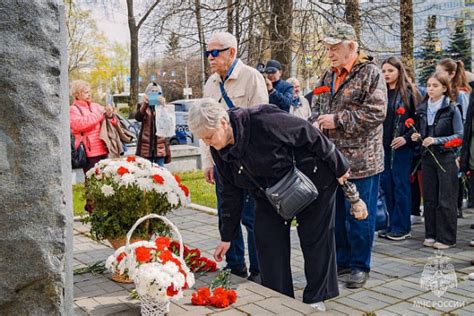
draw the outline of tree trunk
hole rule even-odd
[[[234,26],[233,19],[233,15],[234,11],[233,4],[233,0],[227,0],[227,32],[233,34],[233,24]],[[236,18],[238,15],[238,13],[236,13]]]
[[[275,0],[271,2],[271,20],[270,24],[271,54],[271,58],[279,61],[282,65],[282,69],[283,77],[287,78],[291,73],[291,64],[292,42],[293,0]]]
[[[414,69],[414,60],[413,55],[414,41],[413,18],[413,0],[400,0],[400,30],[401,38],[400,36],[401,51],[402,61],[406,68],[411,70],[413,73]]]
[[[130,110],[132,111],[136,108],[138,101],[138,75],[139,71],[138,48],[138,29],[136,25],[135,16],[134,18],[133,0],[127,0],[128,22],[130,34],[130,46],[131,50],[130,69]]]
[[[360,31],[361,25],[359,7],[359,0],[346,0],[345,5],[346,6],[345,11],[345,18],[348,24],[352,25],[354,29],[358,39],[360,38]]]
[[[206,79],[206,62],[204,56],[204,51],[206,50],[206,46],[204,37],[204,33],[202,24],[201,9],[201,1],[199,0],[195,0],[195,12],[198,31],[199,43],[200,43],[201,51],[201,86],[203,93]]]

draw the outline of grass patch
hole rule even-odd
[[[193,203],[213,208],[217,208],[217,200],[215,192],[215,185],[210,184],[205,181],[203,171],[199,170],[197,171],[185,172],[176,174],[180,177],[183,184],[187,186],[191,193],[191,199],[192,203]]]
[[[211,185],[206,182],[202,171],[194,171],[190,172],[177,173],[181,179],[183,184],[187,186],[191,193],[191,198],[193,203],[213,208],[217,208],[217,199],[215,193],[215,186]],[[73,187],[73,204],[74,216],[77,216],[86,214],[84,207],[85,203],[84,194],[84,184],[75,184]]]
[[[86,214],[86,212],[84,208],[86,202],[84,196],[84,185],[82,184],[74,184],[73,187],[73,208],[74,216],[78,216]]]

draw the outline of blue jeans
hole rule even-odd
[[[247,243],[250,263],[249,272],[258,274],[260,271],[254,237],[254,229],[253,231],[255,216],[255,208],[256,206],[255,201],[246,189],[243,194],[244,202],[241,217],[242,224],[246,227],[247,233]],[[239,224],[237,238],[232,241],[229,249],[226,255],[227,268],[229,268],[233,271],[241,271],[246,268],[245,257],[245,246],[241,227]],[[218,215],[220,219],[221,207],[221,197],[219,193],[218,186],[217,172],[214,168],[214,174],[216,186],[216,190],[218,209]]]
[[[377,201],[379,186],[379,174],[365,178],[349,180],[355,184],[359,192],[360,197],[367,205],[369,216],[363,220],[358,220],[349,213],[350,209],[350,204],[345,198],[341,187],[337,188],[336,201],[336,207],[335,230],[336,242],[337,264],[339,268],[350,268],[354,270],[370,271],[371,254],[375,230],[375,220],[377,205]]]
[[[390,149],[385,149],[385,169],[381,175],[380,182],[380,186],[384,193],[385,201],[390,218],[390,223],[387,231],[397,233],[401,233],[406,234],[410,232],[411,228],[411,223],[410,219],[411,211],[411,186],[409,178],[411,171],[413,156],[413,148],[404,146],[400,149],[396,150],[393,159],[393,166],[390,170],[390,158],[392,153]]]
[[[145,158],[147,159],[151,162],[157,164],[162,167],[164,166],[165,158],[166,157],[148,157],[150,158]]]

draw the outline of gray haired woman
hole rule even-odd
[[[236,234],[243,202],[243,190],[249,190],[256,202],[256,210],[254,228],[258,259],[260,263],[262,285],[294,298],[290,260],[290,222],[283,219],[272,206],[260,188],[272,186],[277,182],[295,166],[312,180],[319,192],[318,198],[296,215],[298,233],[305,262],[305,272],[307,283],[303,296],[303,301],[320,310],[325,310],[323,301],[339,295],[337,279],[334,231],[334,217],[335,195],[338,182],[342,183],[349,175],[348,162],[329,140],[309,123],[304,120],[289,114],[272,105],[261,105],[252,109],[234,108],[228,111],[212,99],[204,99],[190,109],[188,124],[193,133],[211,147],[211,153],[218,171],[222,201],[222,213],[220,227],[221,241],[215,250],[214,257],[217,261],[221,261]]]

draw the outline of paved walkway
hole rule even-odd
[[[470,266],[470,260],[474,258],[474,248],[469,247],[469,242],[474,235],[474,230],[469,229],[469,225],[474,222],[473,212],[468,210],[458,224],[458,247],[443,252],[454,266],[457,276],[457,288],[449,288],[439,299],[431,291],[420,288],[420,278],[428,258],[434,256],[434,249],[422,247],[423,235],[423,225],[415,225],[412,233],[414,238],[400,242],[393,242],[376,238],[374,247],[372,269],[369,280],[364,288],[353,290],[346,289],[340,282],[340,295],[336,298],[326,302],[329,315],[363,315],[369,313],[380,315],[440,315],[444,313],[452,313],[460,315],[474,315],[474,281],[468,280],[468,274],[474,271],[474,266]],[[258,285],[236,277],[231,277],[238,294],[238,302],[225,310],[192,306],[189,301],[192,291],[187,290],[183,299],[171,305],[170,315],[267,315],[271,314],[292,315],[313,314],[314,310],[300,302],[305,284],[303,265],[303,259],[296,231],[292,231],[292,264],[296,301]],[[100,275],[85,274],[74,277],[75,315],[139,315],[139,302],[127,296],[133,285],[125,285],[109,281],[109,274]],[[174,212],[169,218],[178,226],[185,242],[192,247],[199,247],[206,256],[210,256],[218,241],[217,220],[215,216],[187,209]],[[82,266],[104,259],[114,251],[107,245],[94,242],[86,236],[88,228],[76,222],[74,240],[74,267]],[[195,288],[210,283],[216,274],[209,274],[198,278]]]

